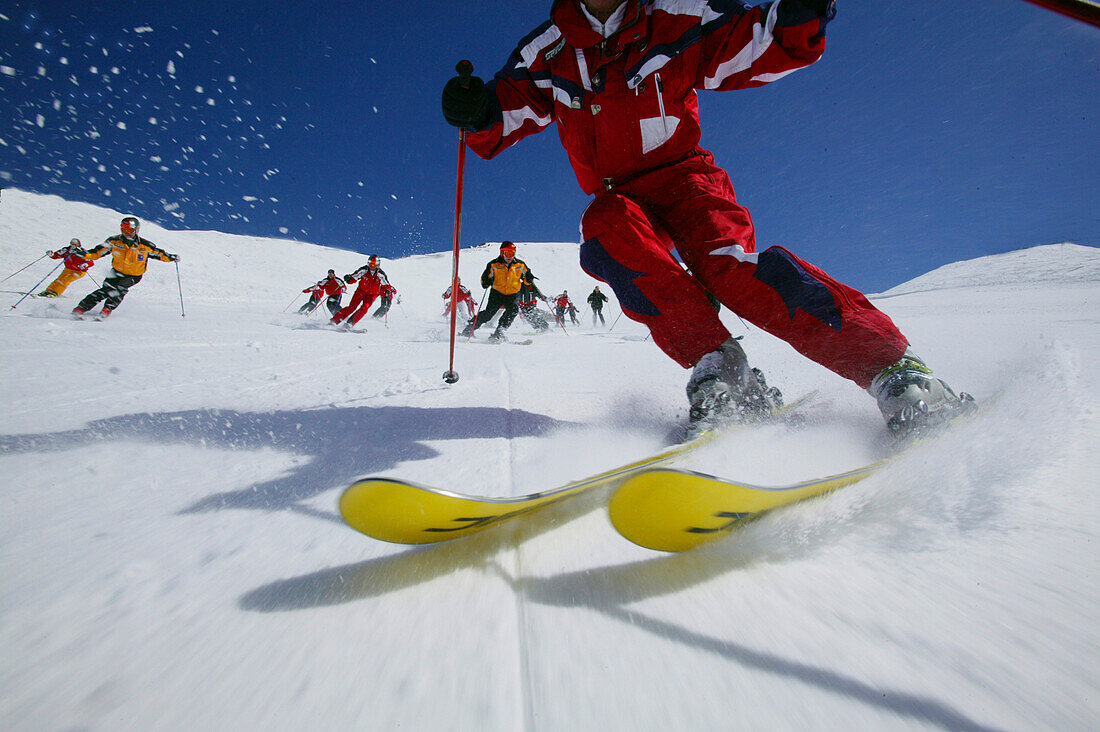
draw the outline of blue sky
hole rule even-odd
[[[440,89],[461,57],[469,58],[484,78],[496,72],[519,39],[547,16],[551,2],[348,2],[120,2],[49,3],[0,1],[0,184],[124,210],[174,229],[204,229],[293,238],[392,257],[451,248],[458,135],[439,114]],[[761,247],[779,243],[866,292],[881,290],[951,261],[1061,240],[1100,245],[1100,31],[1021,1],[929,1],[919,4],[840,0],[823,61],[765,88],[700,95],[705,145],[729,172],[740,200],[752,210]],[[586,203],[553,131],[548,129],[489,162],[467,155],[462,241],[576,241],[578,219]],[[88,238],[113,232],[73,232]]]

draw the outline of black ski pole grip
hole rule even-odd
[[[469,88],[470,82],[470,78],[473,72],[473,66],[471,62],[465,59],[458,62],[455,67],[459,77],[460,85],[464,88]]]

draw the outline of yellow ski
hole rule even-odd
[[[884,460],[843,474],[779,487],[767,487],[736,483],[705,474],[682,470],[664,469],[647,470],[631,476],[619,487],[609,502],[609,513],[612,524],[619,533],[634,543],[653,550],[673,552],[684,551],[727,534],[745,519],[765,511],[847,486],[869,477],[888,461]]]
[[[598,487],[612,484],[632,475],[672,461],[728,432],[724,429],[705,432],[687,442],[675,445],[653,455],[552,490],[515,497],[485,497],[458,493],[386,477],[364,478],[347,487],[339,501],[339,510],[345,522],[357,531],[383,541],[406,544],[437,543],[476,533],[503,522],[574,497]],[[788,414],[811,399],[817,392],[811,392],[777,410],[775,417]]]

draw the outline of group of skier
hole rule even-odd
[[[78,238],[72,238],[67,246],[57,250],[47,250],[44,256],[62,260],[63,270],[38,296],[49,298],[60,297],[71,284],[84,276],[97,260],[110,254],[112,270],[97,288],[85,296],[71,311],[74,317],[83,317],[103,302],[102,308],[98,314],[99,319],[108,317],[120,304],[130,289],[141,280],[147,269],[149,260],[179,263],[179,255],[166,252],[138,234],[140,222],[135,216],[125,216],[120,223],[120,233],[109,237],[101,244],[86,251]]]
[[[555,122],[581,188],[593,197],[581,218],[580,266],[590,276],[610,286],[627,317],[646,326],[658,347],[691,373],[686,389],[692,423],[740,419],[775,411],[783,402],[720,320],[716,303],[792,346],[803,355],[869,391],[892,430],[907,431],[910,425],[944,419],[966,408],[969,396],[953,392],[914,352],[897,326],[862,294],[778,245],[758,252],[750,213],[737,200],[729,176],[701,146],[697,90],[736,90],[764,85],[816,62],[824,52],[826,26],[835,16],[835,0],[780,0],[760,6],[705,0],[687,4],[638,0],[554,0],[549,19],[522,40],[497,76],[486,84],[462,61],[442,92],[444,120],[465,131],[464,144],[486,160]],[[85,253],[77,240],[49,256],[65,259],[66,270],[41,294],[55,297],[87,270],[90,261],[111,254],[113,269],[102,285],[72,310],[79,316],[104,301],[103,315],[110,313],[142,276],[149,260],[180,261],[139,236],[137,218],[123,218],[120,233]],[[457,297],[472,317],[460,334],[468,337],[501,312],[492,340],[500,340],[519,313],[537,313],[537,301],[547,302],[512,242],[505,241],[480,278],[489,298],[479,313],[464,286]],[[306,289],[311,299],[299,312],[312,312],[324,296],[334,324],[357,324],[378,296],[383,298],[382,316],[396,294],[375,257],[340,282],[331,269],[326,279]],[[554,317],[576,319],[576,309],[565,290],[554,299]],[[607,299],[597,287],[588,298],[595,324]],[[349,305],[339,308],[341,295],[351,283],[357,285]]]
[[[385,273],[380,267],[380,258],[376,255],[370,255],[368,262],[355,271],[340,279],[331,268],[325,278],[305,288],[302,292],[310,295],[310,299],[299,308],[298,314],[309,315],[317,308],[323,298],[331,316],[330,322],[334,325],[344,325],[345,329],[353,327],[365,316],[377,298],[380,304],[373,317],[379,319],[385,318],[395,300],[400,303],[396,288],[390,283]],[[341,307],[342,296],[350,284],[357,284],[350,303],[345,307]]]

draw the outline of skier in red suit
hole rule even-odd
[[[379,258],[375,255],[371,255],[367,264],[361,267],[353,273],[345,276],[344,281],[348,284],[358,283],[357,287],[349,304],[335,313],[331,320],[332,324],[337,325],[347,319],[346,327],[352,327],[360,321],[367,313],[373,302],[380,294],[383,286],[388,284],[388,280],[385,274],[379,267]]]
[[[825,27],[835,14],[835,0],[777,0],[755,8],[727,0],[554,0],[549,19],[522,40],[502,70],[487,84],[464,69],[443,88],[443,114],[448,123],[468,130],[466,144],[483,158],[491,158],[517,142],[554,124],[582,189],[594,197],[581,217],[581,266],[587,273],[611,286],[626,316],[647,326],[656,344],[681,366],[694,369],[687,387],[692,421],[727,421],[774,409],[781,400],[777,390],[768,388],[709,302],[707,292],[739,316],[787,342],[809,358],[871,390],[892,429],[911,416],[905,410],[924,409],[927,414],[948,414],[961,400],[909,350],[906,337],[860,293],[777,245],[758,253],[750,212],[737,202],[730,179],[702,146],[697,97],[698,90],[734,90],[761,86],[818,61],[825,48]],[[671,254],[674,248],[687,269]]]
[[[462,285],[459,277],[457,280],[459,288],[457,299],[458,304],[465,304],[467,312],[467,318],[472,318],[476,312],[477,306],[468,288]],[[443,315],[446,316],[450,314],[451,310],[451,302],[452,288],[448,287],[442,294],[445,304]]]

